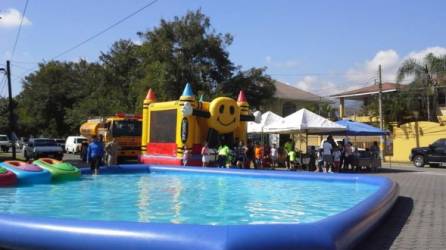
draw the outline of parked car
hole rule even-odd
[[[58,146],[60,146],[62,149],[64,153],[65,151],[65,141],[66,143],[65,139],[59,139],[58,138],[54,139],[54,140]]]
[[[41,138],[33,138],[29,140],[29,141],[25,146],[23,152],[24,157],[26,160],[33,159],[37,159],[43,157],[48,157],[57,159],[61,160],[63,157],[63,151],[61,147],[57,145],[57,143],[53,140],[55,139]]]
[[[4,152],[8,152],[10,147],[11,147],[11,143],[7,135],[0,135],[0,147],[3,153]]]
[[[71,153],[75,154],[80,153],[82,143],[87,141],[87,138],[86,138],[82,136],[68,136],[65,143],[65,150],[67,153]]]
[[[439,139],[427,147],[423,147],[413,148],[409,157],[410,161],[417,167],[422,167],[427,164],[433,167],[440,166],[446,166],[446,139]]]

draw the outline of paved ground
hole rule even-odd
[[[356,249],[427,249],[446,249],[446,169],[434,168],[425,168],[419,169],[409,166],[403,166],[399,165],[396,167],[386,168],[376,175],[387,176],[398,182],[400,186],[400,196],[390,214],[384,219],[383,223],[374,230]]]

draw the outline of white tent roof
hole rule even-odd
[[[265,132],[265,128],[269,126],[269,125],[279,121],[283,119],[282,117],[270,111],[268,111],[263,114],[262,114],[260,123],[250,122],[247,123],[247,129],[248,133],[260,133]]]
[[[274,133],[294,133],[298,132],[315,133],[342,131],[346,130],[346,127],[340,125],[327,119],[312,112],[306,109],[302,109],[286,117],[282,120],[269,125],[265,130],[265,132]]]

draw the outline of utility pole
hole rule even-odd
[[[382,130],[384,126],[383,119],[382,101],[382,69],[380,64],[379,66],[379,99],[379,111],[380,129]]]
[[[11,77],[10,62],[11,61],[7,60],[6,65],[6,72],[8,85],[9,105],[8,110],[9,108],[9,122],[10,134],[12,141],[12,157],[15,161],[16,157],[16,149],[15,126],[13,110],[12,90],[11,85]]]
[[[378,71],[379,81],[379,94],[378,99],[379,97],[378,103],[379,107],[379,120],[380,128],[382,131],[384,126],[383,119],[382,98],[382,70],[381,65],[380,63]],[[385,159],[384,156],[384,140],[382,135],[380,138],[380,147],[381,155],[383,156],[383,160]]]

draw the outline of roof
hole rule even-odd
[[[377,84],[373,84],[375,85],[372,85],[361,88],[332,95],[329,97],[335,97],[337,98],[346,97],[350,99],[354,99],[371,95],[378,94],[379,92],[379,85]],[[385,82],[387,83],[382,83],[382,93],[394,92],[399,90],[402,86],[400,84]]]
[[[326,99],[319,96],[311,93],[292,86],[288,84],[275,80],[274,79],[275,88],[276,86],[276,91],[274,95],[275,98],[291,100],[302,101],[314,102],[327,101]]]

